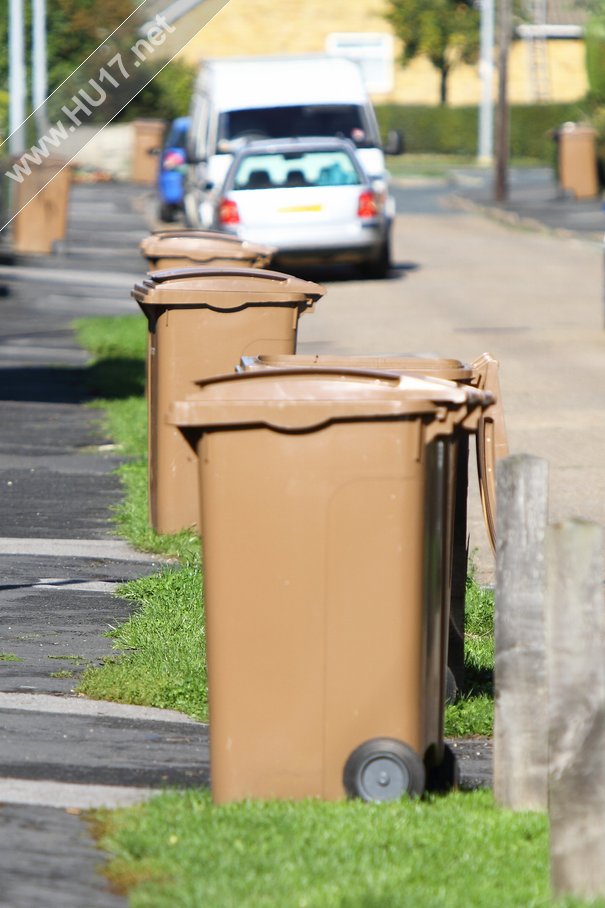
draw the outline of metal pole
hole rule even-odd
[[[19,154],[25,148],[26,140],[25,124],[26,94],[26,86],[24,22],[23,0],[10,0],[9,7],[9,151],[11,155]]]
[[[496,133],[496,160],[494,190],[495,200],[501,202],[508,198],[509,123],[508,96],[508,55],[512,20],[511,13],[511,0],[499,0],[499,37],[498,72],[499,76]]]
[[[494,63],[493,59],[494,39],[494,0],[481,0],[480,41],[480,56],[479,71],[481,82],[481,101],[479,111],[478,155],[478,164],[489,165],[493,162],[493,81]]]
[[[45,133],[47,128],[47,120],[45,104],[48,93],[47,67],[46,28],[46,0],[32,0],[32,98],[37,136],[39,137]]]

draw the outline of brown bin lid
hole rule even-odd
[[[285,274],[252,268],[191,268],[187,269],[174,269],[151,272],[145,281],[135,286],[131,294],[143,309],[149,306],[203,306],[219,310],[231,310],[255,304],[295,303],[310,307],[325,294],[325,288],[318,284]]]
[[[383,418],[424,417],[439,422],[439,434],[448,434],[473,411],[477,411],[477,420],[482,409],[493,402],[492,395],[469,386],[458,385],[452,382],[390,372],[356,369],[298,368],[238,373],[212,378],[199,383],[200,392],[182,401],[174,402],[170,410],[169,423],[183,427],[256,426],[260,425],[279,430],[300,430],[317,428],[330,422]]]
[[[194,262],[201,262],[223,258],[241,259],[242,263],[261,257],[269,259],[275,252],[275,248],[260,244],[254,244],[231,235],[215,231],[183,228],[155,232],[143,239],[140,244],[140,249],[146,257],[151,259],[165,257],[189,259]]]
[[[356,368],[402,372],[414,372],[457,381],[470,381],[474,374],[472,366],[456,359],[435,357],[431,355],[416,354],[358,354],[346,355],[312,354],[307,355],[293,354],[262,354],[255,357],[242,357],[241,364],[244,370],[259,368],[328,367],[341,368]]]
[[[508,450],[498,375],[498,363],[489,353],[485,353],[471,364],[466,364],[458,360],[441,358],[429,355],[400,355],[390,354],[341,356],[326,354],[295,355],[281,354],[265,354],[253,357],[242,357],[239,371],[285,368],[340,367],[345,366],[381,369],[427,375],[462,382],[471,382],[475,387],[491,392],[493,403],[482,413],[478,423],[476,439],[479,486],[487,534],[491,545],[495,552],[495,520],[496,508],[495,481],[496,461],[507,455]]]

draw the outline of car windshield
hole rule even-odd
[[[242,158],[233,178],[233,188],[237,190],[316,186],[358,185],[362,182],[360,174],[349,154],[341,150],[319,150],[315,151],[249,154]]]
[[[218,135],[219,147],[225,150],[229,143],[237,139],[250,137],[274,139],[291,137],[326,136],[351,139],[358,147],[371,147],[377,144],[377,136],[372,134],[371,125],[367,123],[363,106],[347,104],[345,105],[303,105],[237,110],[222,113],[219,118]]]

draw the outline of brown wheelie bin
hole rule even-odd
[[[451,380],[490,391],[496,401],[482,413],[476,435],[479,485],[488,537],[495,550],[495,461],[508,453],[497,362],[489,353],[468,364],[456,359],[423,354],[365,354],[343,355],[322,354],[292,355],[266,354],[242,358],[238,371],[274,368],[307,368],[314,367],[383,369]],[[449,604],[449,631],[448,666],[451,671],[446,688],[448,699],[453,700],[464,681],[464,649],[465,603],[468,551],[467,520],[468,464],[468,432],[457,432],[457,444],[448,449],[454,460],[446,465],[448,506],[452,515],[447,522],[448,534],[444,540],[444,576],[451,578],[443,590]]]
[[[488,393],[454,383],[386,372],[312,369],[251,371],[202,382],[197,393],[172,405],[170,419],[197,449],[203,534],[210,708],[212,793],[216,803],[253,797],[340,799],[349,793],[371,801],[421,793],[434,774],[454,769],[443,742],[443,679],[445,668],[443,537],[449,520],[446,466],[455,431],[475,431],[482,411],[493,399]]]
[[[264,352],[291,353],[295,351],[298,320],[324,293],[324,287],[285,274],[248,268],[234,269],[201,269],[154,272],[131,292],[148,319],[147,387],[150,521],[154,529],[163,534],[198,527],[197,470],[195,454],[177,429],[165,422],[170,403],[193,392],[196,381],[235,369],[242,355]]]
[[[154,185],[157,179],[159,164],[159,153],[161,149],[164,133],[166,129],[166,122],[162,120],[146,119],[142,118],[133,121],[134,135],[132,173],[133,182],[143,184]]]
[[[69,198],[72,175],[72,170],[66,159],[50,155],[44,162],[34,168],[29,176],[13,187],[13,201],[12,208],[15,215],[12,224],[12,245],[15,252],[26,254],[49,254],[53,252],[54,243],[65,238],[67,231]]]
[[[140,249],[148,261],[150,270],[207,266],[212,267],[247,267],[264,268],[268,267],[275,252],[273,247],[249,242],[225,233],[194,228],[178,228],[157,231],[144,238],[140,244]]]

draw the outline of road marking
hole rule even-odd
[[[99,592],[112,594],[121,584],[117,582],[101,581],[86,581],[74,579],[62,578],[48,578],[39,580],[30,584],[31,588],[62,591],[67,591]]]
[[[22,279],[32,282],[40,281],[46,284],[69,282],[71,284],[81,283],[97,287],[102,286],[111,286],[129,291],[133,284],[141,280],[141,273],[132,274],[124,272],[98,271],[73,269],[36,267],[34,268],[14,265],[8,266],[0,265],[0,277],[9,280],[18,280]]]
[[[58,538],[26,538],[0,537],[0,555],[32,555],[62,557],[98,558],[112,560],[151,563],[168,560],[158,556],[154,556],[147,553],[137,552],[125,543],[119,540],[68,539]]]
[[[130,806],[149,799],[162,791],[158,789],[140,788],[120,786],[111,786],[24,780],[11,778],[0,779],[0,803],[50,807],[68,809],[78,809],[113,808]]]
[[[94,717],[106,717],[136,720],[188,724],[202,726],[203,724],[181,712],[160,708],[93,700],[83,697],[65,697],[46,694],[0,692],[0,710],[14,710]]]

